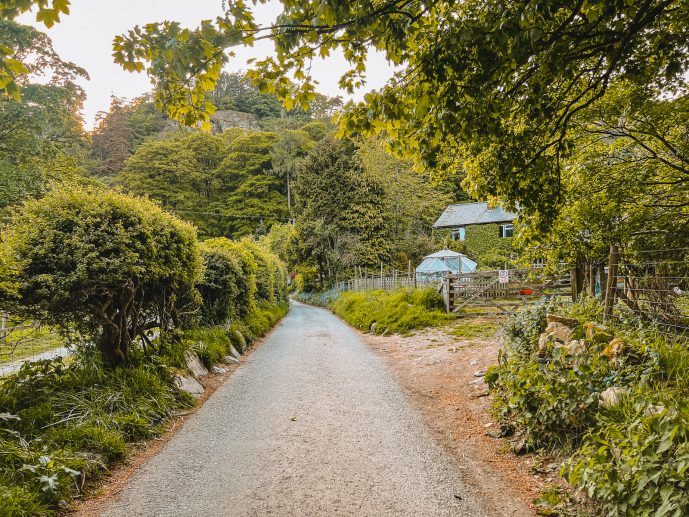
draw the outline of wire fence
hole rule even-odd
[[[651,325],[662,332],[676,335],[689,336],[689,247],[669,249],[636,251],[619,254],[619,258],[616,262],[613,249],[608,269],[613,275],[607,283],[608,287],[606,297],[612,297],[606,305],[608,317],[617,317],[636,318],[641,325]]]
[[[60,356],[65,356],[69,354],[66,342],[55,329],[44,325],[37,321],[26,321],[5,313],[0,313],[0,376],[4,376],[18,371],[25,362],[54,358]]]

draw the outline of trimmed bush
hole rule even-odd
[[[265,304],[273,304],[285,301],[287,294],[287,271],[281,260],[261,244],[250,239],[234,242],[224,238],[216,238],[204,242],[202,246],[205,270],[199,288],[202,296],[201,323],[206,324],[224,324],[231,320],[248,318],[256,308]]]
[[[257,291],[256,295],[258,301],[273,303],[277,301],[283,301],[286,299],[287,283],[287,272],[286,268],[280,259],[261,244],[251,239],[243,239],[240,244],[251,253],[257,265],[256,281]]]
[[[245,276],[241,255],[225,247],[203,242],[201,248],[204,266],[202,278],[198,285],[202,301],[199,317],[201,324],[210,326],[223,324],[233,317],[238,317],[243,312],[242,308],[249,305],[248,296],[250,289],[249,283],[250,277]]]
[[[223,271],[218,271],[211,274],[216,278],[215,282],[225,282],[229,283],[236,282],[237,288],[237,297],[233,300],[228,297],[223,303],[231,304],[225,308],[216,308],[215,310],[232,316],[233,314],[240,318],[244,318],[256,307],[257,289],[256,279],[257,265],[253,255],[243,244],[221,237],[203,241],[204,249],[217,251],[219,256],[231,256],[238,262],[241,272],[239,276],[232,278],[225,278],[219,281],[218,277],[224,274],[231,274],[229,267],[223,267]],[[208,303],[215,304],[216,300],[209,298]],[[208,293],[213,294],[209,289]],[[205,299],[202,303],[207,303]]]
[[[38,319],[68,331],[78,331],[85,340],[98,343],[103,359],[110,365],[128,364],[130,344],[148,328],[159,327],[164,331],[177,324],[186,311],[193,310],[198,301],[195,285],[202,269],[195,229],[191,225],[164,211],[154,202],[109,191],[72,188],[52,191],[42,199],[29,201],[13,219],[3,239],[4,255],[13,257],[13,277],[19,302],[12,307],[12,313]]]

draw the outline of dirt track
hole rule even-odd
[[[388,366],[364,344],[359,336],[327,311],[298,304],[270,336],[162,449],[132,477],[124,489],[101,509],[103,516],[333,515],[490,515],[479,506],[477,497],[462,481],[455,466],[436,442],[396,382]]]

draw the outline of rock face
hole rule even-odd
[[[211,116],[211,134],[219,134],[230,128],[237,128],[256,131],[261,129],[259,120],[255,115],[248,113],[240,112],[232,110],[219,110]],[[166,125],[163,131],[176,131],[180,129],[180,124],[175,120],[168,120]]]
[[[211,116],[211,122],[212,126],[211,133],[216,134],[221,133],[229,128],[240,128],[250,130],[260,130],[259,119],[253,114],[229,110],[219,110]]]
[[[573,329],[579,325],[579,321],[576,319],[550,313],[546,314],[546,321],[548,324],[553,323],[557,323],[566,327]]]
[[[187,365],[188,369],[192,372],[193,376],[197,379],[204,376],[208,374],[208,371],[203,365],[196,354],[188,350],[185,353],[185,358]]]
[[[195,379],[193,377],[180,374],[176,374],[173,379],[174,385],[182,391],[192,394],[194,397],[199,398],[203,394],[204,390],[203,386]]]

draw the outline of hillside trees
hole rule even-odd
[[[147,137],[160,133],[166,126],[167,122],[164,116],[157,110],[150,96],[146,95],[129,102],[119,98],[113,98],[109,110],[105,112],[99,113],[97,122],[92,135],[91,155],[96,161],[93,173],[106,181],[110,181],[123,168],[126,161],[136,150]]]
[[[355,266],[375,266],[382,261],[388,261],[390,250],[386,235],[389,217],[384,209],[383,190],[381,183],[363,173],[362,168],[346,145],[331,138],[326,138],[317,144],[300,167],[294,187],[297,222],[297,241],[296,248],[298,261],[309,262],[318,268],[321,285]]]
[[[377,139],[362,139],[358,144],[357,154],[366,175],[382,185],[384,192],[383,201],[388,220],[386,237],[390,247],[394,268],[401,270],[407,270],[410,260],[414,268],[425,255],[437,250],[436,245],[431,240],[433,224],[448,205],[455,200],[453,194],[447,193],[445,185],[434,185],[428,174],[421,174],[414,172],[409,162],[397,159],[386,153],[382,142]]]
[[[266,233],[272,224],[289,219],[287,175],[313,143],[306,133],[288,131],[280,137],[271,132],[251,131],[235,128],[217,136],[199,132],[183,132],[167,134],[164,138],[146,140],[127,161],[124,168],[115,178],[115,182],[130,192],[151,197],[160,201],[165,206],[195,223],[203,236],[239,236]]]
[[[49,84],[31,84],[26,73],[15,78],[22,85],[23,96],[19,99],[0,96],[0,209],[15,204],[24,199],[43,195],[52,183],[67,179],[82,180],[86,163],[86,142],[79,113],[84,97],[82,90],[72,82],[78,77],[87,77],[86,72],[74,64],[61,60],[53,49],[50,39],[44,34],[34,29],[5,20],[0,20],[0,45],[4,45],[18,59],[33,58],[27,63],[26,72],[38,75],[47,75],[50,79]]]

